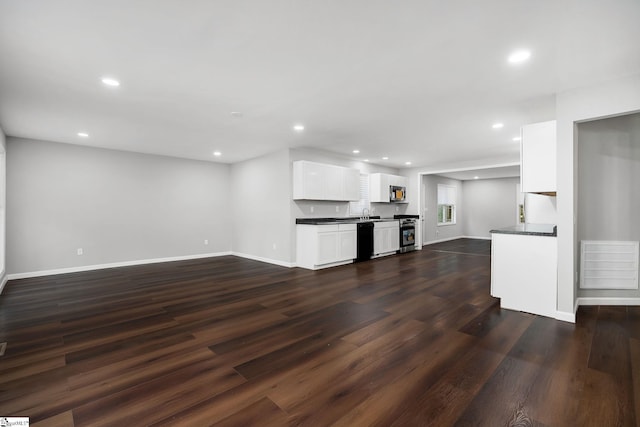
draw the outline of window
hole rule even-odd
[[[359,199],[360,200],[356,201],[350,202],[349,208],[350,216],[362,216],[364,209],[370,210],[369,191],[369,176],[366,174],[360,174]]]
[[[437,208],[438,220],[438,225],[451,225],[456,224],[456,187],[448,185],[438,184],[437,187],[437,196],[438,204]]]

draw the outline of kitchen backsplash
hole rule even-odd
[[[337,217],[362,216],[361,209],[356,212],[351,212],[350,206],[350,202],[320,201],[298,200],[293,202],[293,218],[310,218]],[[408,205],[404,203],[371,203],[370,216],[376,215],[382,217],[392,217],[397,214],[406,214]]]
[[[548,224],[557,224],[557,208],[556,197],[530,193],[525,194],[525,220],[527,223]]]

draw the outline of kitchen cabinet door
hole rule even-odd
[[[388,235],[389,247],[389,251],[393,251],[394,252],[400,249],[400,244],[399,240],[400,238],[399,231],[400,233],[399,224],[397,227],[393,227],[388,229],[389,237]]]
[[[550,121],[523,126],[521,130],[521,191],[527,193],[555,193],[557,188],[556,179],[556,121]]]
[[[293,199],[300,199],[321,200],[324,196],[324,176],[325,172],[324,165],[312,162],[301,161],[293,163]]]
[[[397,251],[399,248],[399,225],[398,221],[390,221],[386,222],[376,222],[374,225],[374,254],[377,255],[385,253],[391,253]]]
[[[297,161],[293,163],[293,200],[318,200],[341,201],[357,201],[359,198],[359,170],[332,165],[306,161]]]
[[[340,257],[338,252],[339,246],[339,232],[319,232],[318,235],[317,240],[316,265],[326,264],[338,261]]]
[[[357,256],[357,231],[354,229],[350,229],[339,232],[339,257],[338,261],[349,260],[354,260]]]
[[[296,230],[296,262],[299,267],[311,269],[319,269],[352,262],[357,257],[357,228],[356,224],[333,224],[331,225],[297,225]]]
[[[390,186],[395,186],[406,187],[408,181],[406,177],[381,173],[374,174],[370,174],[369,179],[370,202],[383,202],[390,203]]]
[[[383,253],[385,236],[385,230],[381,228],[378,228],[374,227],[374,254],[376,255],[382,253]]]

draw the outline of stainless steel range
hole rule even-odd
[[[412,216],[397,216],[400,222],[400,226],[399,239],[400,247],[399,252],[402,253],[414,250],[416,249],[416,218]]]

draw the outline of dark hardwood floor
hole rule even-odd
[[[582,307],[574,324],[500,309],[498,301],[490,296],[490,241],[462,239],[426,247],[421,251],[316,272],[285,268],[239,258],[226,257],[140,266],[11,281],[0,298],[0,342],[7,342],[5,355],[0,358],[0,416],[30,416],[31,425],[70,426],[214,425],[219,426],[450,426],[640,426],[640,307]]]

